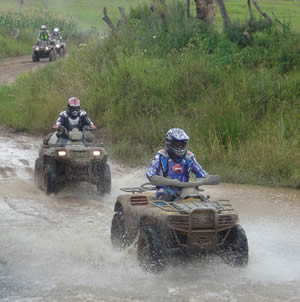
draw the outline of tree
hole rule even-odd
[[[48,1],[46,0],[42,0],[43,5],[46,10],[48,9]]]
[[[227,12],[226,7],[223,0],[216,0],[217,3],[219,7],[221,15],[223,20],[224,28],[226,28],[231,23],[230,20],[229,16]]]
[[[21,11],[24,4],[24,0],[19,0],[19,11]]]
[[[209,24],[213,24],[215,23],[216,13],[216,4],[214,0],[195,0],[196,6],[196,15],[197,19],[201,20]]]

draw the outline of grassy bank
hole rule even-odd
[[[179,3],[165,9],[167,24],[157,15],[152,15],[147,7],[140,7],[131,11],[130,22],[118,33],[101,42],[97,40],[90,41],[89,45],[75,53],[66,60],[57,62],[35,73],[22,76],[13,87],[3,87],[0,91],[0,120],[3,125],[34,132],[46,131],[55,120],[59,110],[64,109],[67,98],[75,94],[82,99],[83,105],[97,125],[106,142],[112,144],[111,156],[134,165],[148,163],[157,149],[163,145],[166,131],[172,127],[183,127],[191,138],[189,148],[193,151],[204,168],[211,173],[220,173],[223,181],[246,183],[299,187],[300,177],[299,109],[300,91],[300,59],[299,36],[287,26],[270,26],[259,20],[250,24],[235,24],[222,34],[190,19],[182,18],[184,7]],[[243,34],[247,28],[248,35]],[[47,93],[42,87],[47,87]]]

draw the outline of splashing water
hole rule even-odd
[[[228,184],[205,188],[213,198],[230,198],[240,214],[241,223],[244,227],[248,236],[250,251],[250,259],[248,267],[241,269],[233,268],[212,257],[203,261],[193,261],[167,268],[162,274],[151,274],[143,272],[138,265],[134,248],[123,251],[112,249],[110,242],[110,229],[114,203],[121,187],[137,186],[145,182],[144,169],[127,169],[115,163],[110,163],[112,168],[112,194],[100,200],[83,192],[82,187],[68,187],[56,195],[47,196],[34,186],[32,178],[33,167],[41,139],[22,135],[1,134],[0,139],[0,301],[130,301],[170,301],[203,302],[228,301],[233,302],[300,301],[300,191]]]

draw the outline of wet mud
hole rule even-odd
[[[137,186],[146,181],[143,169],[127,169],[115,163],[110,163],[112,167],[112,194],[100,199],[85,184],[67,187],[56,195],[47,196],[34,186],[32,172],[41,139],[25,135],[5,134],[0,131],[0,301],[128,301],[217,302],[221,301],[240,302],[266,302],[283,301],[296,302],[300,301],[300,191],[287,189],[240,185],[222,184],[217,186],[205,187],[207,194],[214,198],[229,198],[240,214],[240,222],[245,229],[249,240],[250,254],[249,266],[242,268],[235,268],[225,265],[220,259],[212,257],[200,260],[193,259],[184,264],[173,265],[160,274],[143,273],[137,262],[134,247],[124,251],[112,249],[110,241],[110,229],[114,203],[120,187]]]

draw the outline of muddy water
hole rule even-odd
[[[216,302],[222,301],[239,302],[286,301],[293,302],[300,301],[300,191],[239,185],[221,185],[207,188],[207,193],[216,198],[223,197],[230,198],[240,214],[242,224],[247,232],[250,249],[250,261],[247,268],[237,269],[226,266],[218,258],[210,258],[200,262],[194,261],[181,266],[171,267],[161,274],[155,275],[144,273],[137,265],[134,248],[123,252],[112,249],[110,242],[110,225],[113,212],[113,205],[120,187],[140,184],[145,180],[143,170],[131,170],[112,164],[113,176],[113,193],[104,200],[99,200],[91,193],[86,193],[84,186],[69,187],[55,196],[47,196],[35,187],[32,180],[32,171],[34,160],[37,156],[40,139],[27,136],[0,134],[0,301],[126,301],[130,302],[143,301],[159,301]]]

